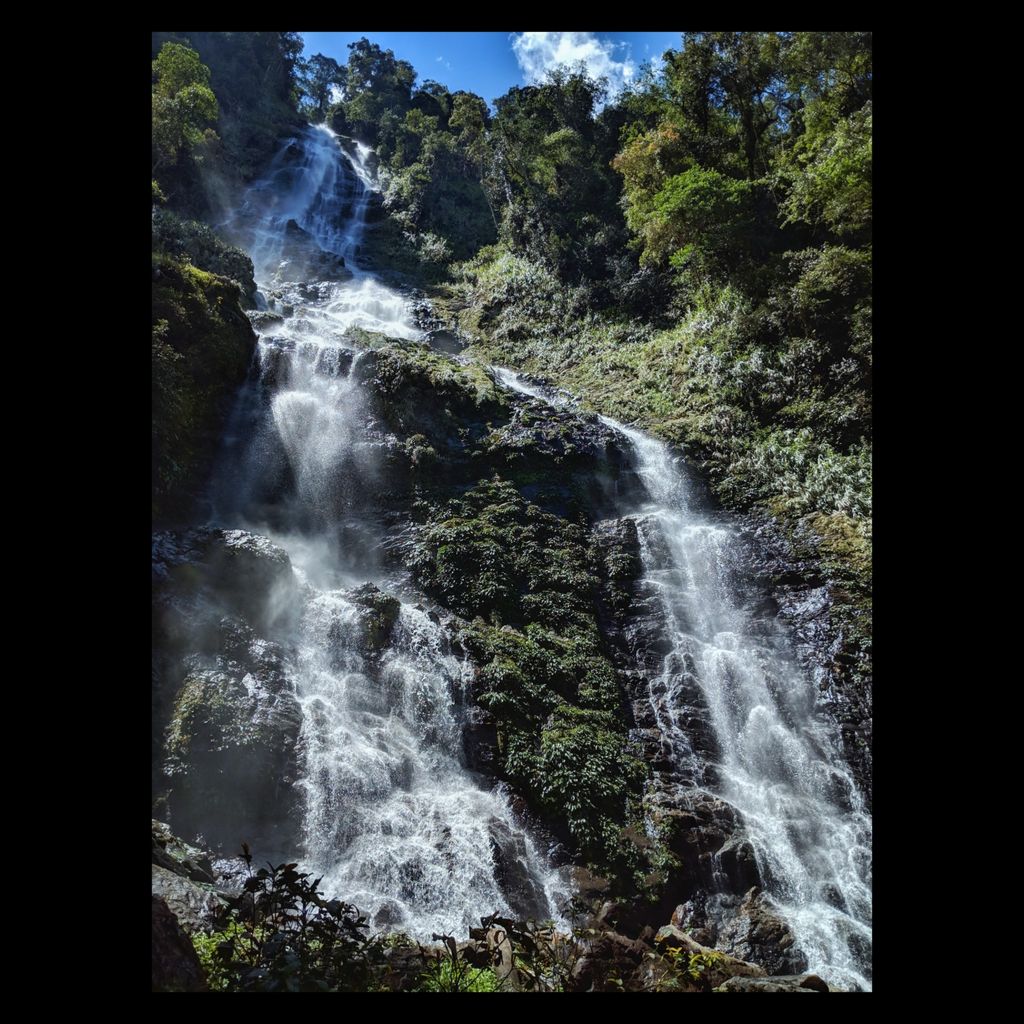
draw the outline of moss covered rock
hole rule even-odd
[[[496,736],[498,770],[552,826],[603,867],[621,867],[621,835],[630,818],[630,797],[636,797],[647,770],[631,751],[627,733],[629,720],[616,672],[603,652],[595,605],[598,580],[589,564],[586,530],[527,501],[510,481],[483,481],[460,497],[435,509],[425,525],[416,569],[426,589],[469,621],[458,634],[458,641],[478,665],[472,700],[487,711]]]
[[[400,601],[385,593],[371,583],[367,583],[351,591],[347,595],[360,611],[360,646],[368,654],[378,654],[387,646],[395,623],[400,613]]]
[[[220,650],[214,655],[196,655],[176,697],[165,740],[166,761],[163,768],[171,786],[167,801],[172,827],[187,835],[202,833],[211,844],[234,850],[242,839],[262,838],[261,845],[270,850],[283,849],[296,840],[295,825],[300,802],[292,785],[296,776],[295,747],[303,718],[279,646],[262,638],[238,620],[222,621]]]
[[[153,504],[154,520],[184,516],[204,478],[219,444],[224,419],[239,385],[244,381],[257,339],[240,305],[241,291],[237,283],[162,255],[153,254],[152,324]]]
[[[254,306],[256,302],[256,290],[253,263],[245,251],[224,241],[205,223],[185,219],[167,210],[154,210],[152,220],[154,249],[179,262],[186,263],[238,283],[244,306]]]

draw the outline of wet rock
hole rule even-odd
[[[426,337],[427,343],[437,351],[452,355],[460,353],[467,344],[457,335],[447,330],[431,330]]]
[[[277,313],[270,311],[254,311],[247,312],[250,322],[255,330],[262,333],[275,326],[284,322],[284,317]]]
[[[596,507],[609,501],[599,478],[604,473],[604,487],[611,491],[615,489],[614,479],[627,462],[616,433],[598,421],[589,421],[574,410],[557,408],[537,400],[524,400],[517,394],[512,394],[513,407],[510,419],[490,432],[483,442],[482,451],[495,470],[529,480],[537,476],[553,478],[564,484],[568,472],[580,472],[577,485],[588,484],[588,503]]]
[[[773,908],[766,894],[756,886],[747,893],[738,908],[723,918],[716,935],[716,946],[735,956],[761,964],[769,974],[797,974],[808,966],[806,957],[795,945],[795,938],[790,927]]]
[[[827,992],[831,989],[822,979],[812,974],[776,976],[762,978],[732,977],[713,990],[718,992]]]
[[[503,415],[502,396],[484,367],[440,354],[422,343],[375,337],[367,338],[367,350],[352,372],[356,379],[367,386],[374,416],[400,438],[420,436],[448,461],[468,459],[472,445],[488,434],[488,422]]]
[[[762,883],[753,847],[743,836],[733,835],[726,842],[718,853],[718,858],[721,870],[729,880],[731,891],[745,891]]]
[[[180,926],[188,933],[202,932],[210,933],[216,930],[216,919],[225,902],[224,898],[212,884],[196,882],[168,870],[154,863],[151,867],[151,887],[154,898],[160,898],[173,913]]]
[[[496,880],[515,917],[520,920],[540,920],[546,916],[546,898],[535,882],[530,870],[525,841],[523,834],[512,830],[506,823],[493,817],[488,826]]]
[[[293,218],[287,222],[283,238],[282,261],[275,271],[273,279],[275,283],[284,284],[326,280],[337,281],[350,279],[354,274],[346,268],[343,256],[322,249],[311,234],[303,229]]]
[[[184,612],[189,619],[202,612],[207,620],[216,621],[225,613],[241,616],[259,629],[271,630],[293,617],[301,602],[301,594],[287,553],[265,537],[244,531],[201,528],[178,533],[166,532],[153,536],[153,581],[159,588],[156,597],[161,605]],[[195,633],[190,626],[185,632]]]
[[[172,785],[166,801],[175,831],[189,835],[202,832],[213,845],[234,853],[243,839],[266,852],[287,851],[296,838],[296,819],[300,802],[292,787],[296,774],[295,749],[302,717],[279,645],[263,639],[241,620],[226,618],[220,622],[218,650],[213,654],[194,655],[187,660],[189,669],[176,698],[166,735],[164,772]]]
[[[615,632],[630,608],[638,592],[642,568],[636,524],[631,517],[598,522],[591,531],[591,542],[594,549],[602,583],[601,594],[608,616],[616,624],[607,631]]]
[[[575,864],[570,870],[570,875],[573,891],[578,894],[581,899],[588,901],[596,901],[605,897],[611,886],[610,880],[595,874],[585,867]]]
[[[188,844],[172,834],[170,826],[153,818],[152,823],[152,862],[171,872],[198,882],[215,883],[214,871],[209,852]]]
[[[152,928],[151,951],[152,992],[203,992],[208,990],[204,974],[193,944],[165,900],[155,893],[152,897]]]
[[[373,920],[373,924],[375,928],[385,928],[388,926],[399,924],[403,920],[404,916],[401,906],[393,900],[389,900],[384,902],[374,915]]]
[[[463,742],[467,767],[475,771],[479,771],[489,775],[496,775],[499,766],[497,729],[493,714],[485,709],[477,706],[470,706],[465,710],[463,732]]]
[[[350,591],[347,596],[361,610],[360,623],[362,649],[368,653],[378,654],[386,647],[395,623],[398,618],[401,606],[398,600],[383,592],[372,583],[367,583]]]
[[[757,878],[753,853],[741,837],[741,825],[738,814],[730,804],[704,791],[691,788],[665,786],[655,792],[649,803],[651,819],[671,853],[678,858],[681,866],[672,895],[675,900],[686,900],[701,888],[707,891],[715,891],[726,885],[743,892],[748,877]]]
[[[872,771],[872,708],[870,568],[859,576],[851,571],[840,572],[828,559],[828,545],[844,540],[841,528],[828,516],[804,517],[787,536],[776,520],[750,515],[746,519],[750,544],[747,584],[772,598],[778,606],[778,620],[791,636],[796,657],[817,684],[818,703],[839,727],[844,755],[869,810],[871,801]],[[847,521],[837,514],[839,524]]]

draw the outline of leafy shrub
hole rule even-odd
[[[248,875],[241,894],[228,902],[221,934],[225,937],[216,945],[217,968],[213,975],[222,991],[367,991],[384,960],[381,942],[366,937],[368,924],[355,907],[339,900],[327,900],[319,888],[320,878],[309,882],[310,874],[298,872],[295,862],[252,871],[252,857],[247,844],[242,847]]]

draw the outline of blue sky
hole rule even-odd
[[[306,58],[318,52],[345,64],[348,57],[348,44],[364,36],[413,65],[419,75],[418,82],[433,78],[453,91],[462,89],[478,93],[493,106],[493,101],[511,87],[539,80],[547,68],[582,58],[593,73],[607,75],[614,91],[631,80],[645,61],[659,61],[662,53],[669,48],[679,49],[682,32],[558,33],[452,32],[357,32],[343,33],[303,32]]]

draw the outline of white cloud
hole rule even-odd
[[[442,56],[438,56],[436,59],[436,62],[442,63],[445,68],[452,71],[452,66],[450,62]]]
[[[628,55],[629,48],[627,44],[598,39],[594,33],[582,32],[524,32],[512,36],[512,48],[528,84],[541,82],[546,71],[561,64],[572,64],[581,60],[585,63],[590,74],[595,77],[604,76],[608,79],[610,94],[613,96],[632,80],[636,70]],[[615,60],[614,53],[619,46],[627,51],[626,59]]]

